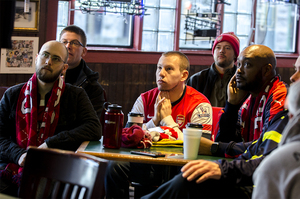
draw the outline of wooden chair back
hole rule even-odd
[[[68,151],[53,149],[41,149],[34,147],[30,147],[27,154],[23,171],[19,197],[24,198],[82,198],[87,199],[92,198],[95,193],[104,197],[104,194],[99,193],[104,186],[104,175],[107,164],[106,160],[83,154],[76,153]]]
[[[106,110],[104,108],[104,106],[101,114],[100,122],[102,127],[102,135],[104,131],[105,118],[105,114]],[[107,99],[106,92],[103,88],[104,98],[106,103],[107,101]]]

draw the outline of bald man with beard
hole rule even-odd
[[[251,45],[243,50],[237,60],[237,69],[236,73],[232,78],[228,86],[228,100],[225,106],[224,112],[221,117],[219,123],[219,131],[216,137],[215,141],[228,142],[233,141],[237,142],[244,141],[246,142],[258,139],[263,130],[276,114],[284,109],[284,104],[287,93],[287,86],[284,82],[280,81],[280,77],[276,73],[276,58],[274,52],[269,47],[262,45]]]
[[[0,193],[17,196],[24,164],[29,146],[36,146],[39,148],[54,148],[75,151],[84,140],[96,141],[100,139],[101,135],[101,126],[93,107],[84,90],[69,84],[65,84],[61,76],[67,69],[68,51],[62,43],[55,41],[49,41],[44,44],[36,56],[36,71],[33,75],[27,82],[13,86],[6,90],[0,102]]]

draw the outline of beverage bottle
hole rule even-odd
[[[120,106],[116,104],[111,104],[107,106],[107,110],[105,107],[106,102],[104,105],[104,109],[106,110],[104,118],[105,120],[104,124],[103,141],[103,146],[106,148],[110,148],[119,149],[121,146],[121,140],[122,132],[124,117],[122,110],[122,106]]]

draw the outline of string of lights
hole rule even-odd
[[[79,9],[72,9],[75,10],[81,10],[82,13],[92,14],[97,13],[113,13],[123,15],[136,15],[141,16],[146,15],[145,12],[146,10],[144,6],[143,1],[139,2],[139,0],[126,1],[117,1],[97,0],[77,0],[80,4]]]

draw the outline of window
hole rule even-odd
[[[127,47],[135,50],[150,51],[188,50],[200,50],[211,49],[216,34],[223,32],[233,32],[239,37],[241,50],[252,42],[258,44],[263,44],[268,46],[276,52],[293,53],[296,51],[297,35],[298,11],[297,5],[293,3],[287,3],[293,1],[271,0],[273,1],[261,0],[225,0],[223,4],[217,4],[217,0],[139,0],[145,7],[146,11],[141,21],[143,25],[135,28],[134,25],[134,19],[140,16],[127,15],[122,15],[109,12],[92,12],[86,15],[86,11],[80,7],[80,0],[71,0],[69,1],[59,1],[59,5],[57,29],[57,36],[63,28],[69,24],[74,24],[80,26],[87,34],[89,46]],[[133,45],[133,32],[140,35]],[[100,2],[100,0],[88,0],[91,2]],[[181,7],[179,11],[177,5]]]
[[[62,29],[68,25],[69,19],[69,2],[65,1],[59,1],[58,4],[58,13],[57,22],[57,26],[56,37],[58,41],[59,39],[59,35]]]
[[[276,52],[288,52],[292,53],[295,52],[296,40],[297,30],[296,32],[297,24],[297,6],[296,4],[272,2],[258,1],[256,11],[256,20],[255,43],[262,44],[268,46]]]
[[[244,47],[248,46],[249,41],[248,43],[249,38],[251,35],[251,20],[252,4],[252,0],[244,0],[240,1],[236,0],[227,0],[228,4],[225,4],[224,7],[223,28],[223,32],[234,32],[238,37],[240,41],[240,49],[241,51]]]
[[[255,31],[254,44],[262,44],[268,46],[275,52],[294,53],[296,45],[297,25],[297,5],[281,1],[274,1],[256,0],[256,9],[254,9],[255,0],[228,0],[227,2],[232,5],[225,4],[224,9],[223,32],[235,32],[240,40],[240,50],[249,45],[252,41],[253,34]],[[256,14],[256,19],[251,15],[252,9]],[[255,27],[251,24],[256,24]]]
[[[90,6],[86,6],[79,1],[75,1],[74,9],[70,9],[74,11],[74,20],[73,24],[77,25],[85,31],[87,38],[87,45],[92,46],[103,46],[130,47],[132,46],[133,28],[133,15],[127,15],[115,14],[113,10],[116,7],[109,8],[104,12],[97,10],[96,12],[97,7]],[[66,15],[65,9],[68,2],[60,1],[59,4],[58,20],[57,39],[60,32],[68,23],[59,23],[61,20],[59,16]],[[89,0],[93,3],[97,4],[97,0]],[[117,6],[117,3],[111,5]],[[112,11],[107,10],[112,8]]]
[[[174,46],[174,38],[175,20],[175,16],[176,0],[144,0],[147,15],[144,16],[143,24],[142,43],[142,50],[147,51],[168,51],[173,50]]]
[[[211,49],[214,40],[216,35],[219,28],[217,24],[219,19],[219,15],[215,11],[215,6],[214,1],[200,0],[193,1],[189,0],[182,0],[181,7],[180,33],[179,48],[184,49]]]

